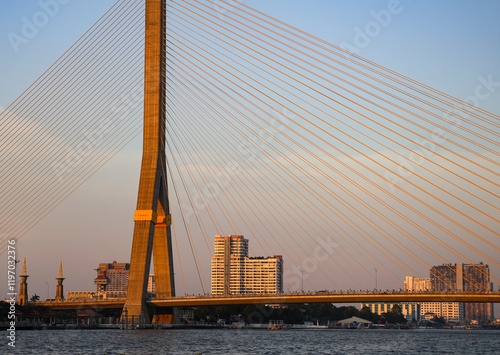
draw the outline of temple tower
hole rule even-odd
[[[156,295],[161,298],[175,296],[175,292],[170,224],[171,220],[168,201],[165,156],[165,86],[163,77],[165,72],[165,51],[166,37],[165,32],[166,0],[146,0],[145,59],[143,151],[137,206],[134,217],[134,232],[130,263],[130,269],[127,293],[127,297],[122,317],[128,317],[128,323],[149,323],[150,319],[146,305],[147,286],[151,261],[153,256],[156,284]],[[165,323],[171,323],[175,322],[172,309],[157,310],[152,322]]]
[[[64,281],[62,266],[62,261],[60,261],[58,277],[56,278],[57,282],[56,291],[56,295],[55,299],[58,300],[64,300],[63,289],[63,279]]]
[[[28,300],[28,296],[27,279],[29,276],[27,273],[26,263],[26,259],[24,257],[23,263],[22,272],[20,276],[21,280],[20,284],[19,297],[19,305],[23,305],[21,306],[27,305]]]

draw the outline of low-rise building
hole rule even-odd
[[[66,299],[69,300],[75,300],[73,301],[82,300],[90,300],[98,298],[98,294],[96,292],[88,291],[69,291],[68,290]]]
[[[431,320],[434,316],[439,317],[443,317],[446,322],[451,323],[460,323],[464,321],[464,304],[461,302],[422,302],[421,305],[421,312],[425,320]]]
[[[388,303],[390,302],[377,302],[373,303],[361,303],[361,308],[366,307],[370,309],[372,313],[380,315],[391,312],[392,308],[397,304],[401,307],[402,313],[407,321],[420,321],[421,310],[420,309],[420,303],[414,302]]]

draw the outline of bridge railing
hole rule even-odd
[[[483,295],[500,294],[500,291],[480,291],[476,290],[472,291],[431,291],[423,290],[415,291],[393,290],[341,290],[335,291],[299,292],[275,293],[255,293],[237,294],[217,295],[205,294],[178,296],[166,298],[150,297],[147,300],[176,299],[221,298],[225,298],[229,297],[234,298],[259,297],[265,298],[268,297],[307,296],[322,295],[326,296],[333,295],[412,295],[416,294],[441,295],[445,294],[452,295],[468,295],[472,294]]]

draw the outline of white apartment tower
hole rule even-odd
[[[214,255],[212,258],[211,273],[211,293],[214,295],[237,294],[266,293],[283,293],[283,263],[282,256],[278,255],[271,257],[248,257],[248,240],[240,235],[231,235],[226,237],[216,236]]]

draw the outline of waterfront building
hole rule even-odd
[[[401,307],[402,313],[407,321],[414,321],[412,320],[419,321],[420,319],[421,311],[420,307],[420,303],[414,302],[402,302],[398,303],[380,302],[376,302],[374,303],[361,303],[360,307],[362,308],[366,307],[370,309],[372,313],[380,315],[384,313],[389,313],[396,304]]]
[[[421,310],[422,318],[426,320],[430,320],[435,317],[443,317],[446,322],[451,323],[461,323],[464,319],[464,302],[422,302],[421,305]]]
[[[435,317],[443,317],[448,322],[458,323],[464,320],[464,307],[463,303],[453,302],[424,302],[420,304],[420,319],[425,320],[430,320]],[[431,278],[417,278],[410,276],[406,276],[404,283],[404,290],[410,292],[416,292],[421,291],[423,292],[432,290]]]
[[[81,300],[89,300],[96,299],[98,295],[96,292],[90,291],[68,291],[67,294],[66,299],[68,300],[72,300],[76,301]]]
[[[240,235],[231,235],[226,237],[216,236],[214,254],[212,258],[211,271],[211,292],[213,295],[236,294],[267,293],[283,293],[283,260],[281,255],[277,255],[270,257],[248,257],[248,240]]]
[[[97,287],[97,293],[101,295],[105,298],[115,298],[126,297],[130,268],[130,263],[118,263],[114,261],[111,263],[100,263],[97,269],[97,276],[94,281]],[[150,295],[154,295],[156,291],[154,275],[150,273],[149,277],[147,290]]]
[[[455,263],[457,264],[445,264],[437,266],[433,266],[430,270],[430,274],[431,286],[433,291],[492,291],[493,285],[490,281],[489,265],[483,263],[473,264]],[[490,320],[494,318],[492,303],[464,303],[464,318],[467,320],[477,320],[479,321]]]

